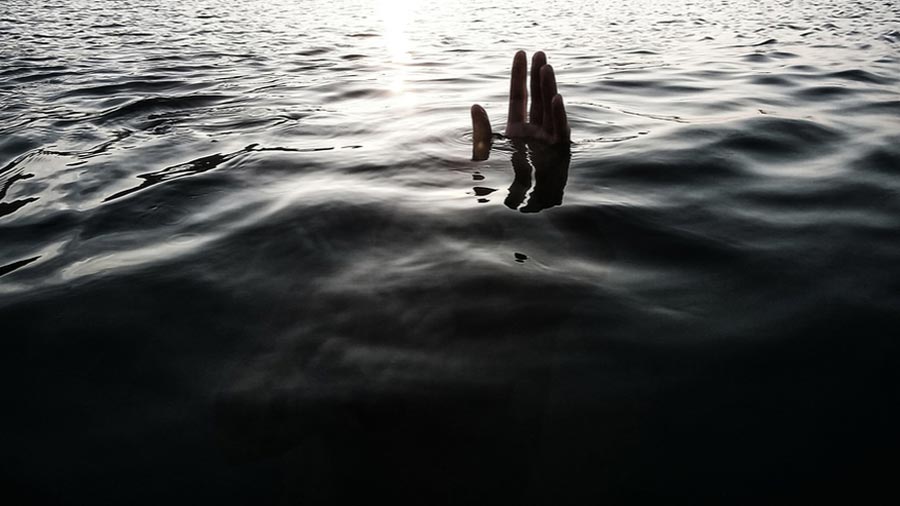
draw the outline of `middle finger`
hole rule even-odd
[[[547,63],[546,54],[542,51],[538,51],[533,56],[532,60],[530,81],[531,91],[530,123],[537,125],[541,125],[544,117],[543,110],[544,106],[543,104],[541,82],[541,70]]]

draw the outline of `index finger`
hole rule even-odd
[[[526,118],[527,98],[526,78],[527,70],[526,52],[520,50],[515,55],[511,72],[510,85],[509,107],[507,127],[513,124],[524,123]]]

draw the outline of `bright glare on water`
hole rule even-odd
[[[3,345],[7,488],[27,504],[332,504],[386,501],[421,504],[766,504],[842,498],[850,504],[895,493],[887,460],[898,452],[900,276],[900,5],[892,1],[802,0],[535,1],[315,0],[4,0],[0,6],[0,326]],[[568,151],[496,137],[488,160],[473,161],[469,106],[483,104],[497,133],[505,130],[511,58],[517,50],[546,50],[567,109],[573,144]]]

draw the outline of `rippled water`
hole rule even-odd
[[[794,503],[838,495],[855,500],[889,494],[896,469],[900,282],[900,7],[895,2],[809,1],[514,2],[320,1],[5,0],[0,7],[0,322],[3,332],[5,488],[27,504],[332,503],[383,499],[420,504]],[[488,161],[471,161],[469,105],[484,104],[498,132],[505,122],[509,65],[516,49],[546,50],[556,70],[573,132],[571,156],[498,138]]]

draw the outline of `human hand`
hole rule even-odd
[[[532,98],[530,110],[530,118],[526,118],[528,96],[526,84],[527,60],[525,51],[518,51],[514,57],[510,82],[509,112],[505,134],[507,137],[541,141],[553,145],[568,145],[570,141],[570,131],[562,97],[558,92],[553,68],[546,63],[546,55],[541,51],[534,54],[532,60],[531,84]],[[473,160],[483,160],[488,158],[492,137],[491,127],[486,111],[476,103],[471,109],[473,129]]]

